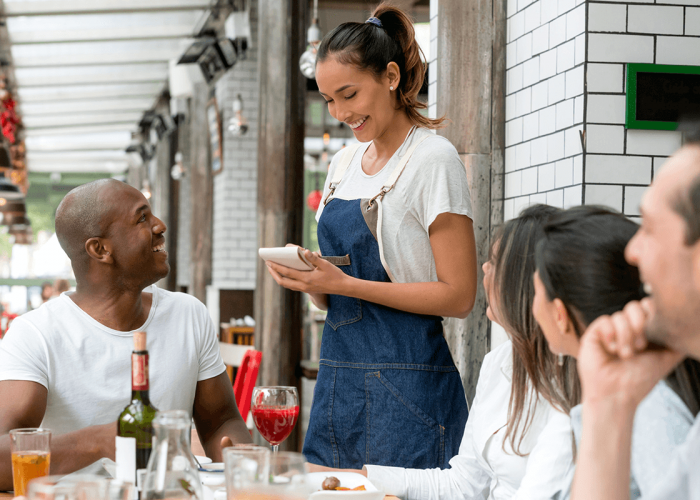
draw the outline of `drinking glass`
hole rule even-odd
[[[83,475],[55,476],[48,476],[35,479],[28,484],[28,500],[120,500],[120,497],[110,497],[110,480],[103,476],[87,474]],[[126,490],[124,494],[129,495],[127,498],[121,497],[124,500],[131,500],[133,486],[129,483],[123,483]],[[116,490],[121,491],[121,487]]]
[[[252,396],[252,415],[256,427],[265,440],[269,442],[272,446],[273,453],[277,454],[279,446],[291,433],[297,421],[299,414],[299,399],[296,387],[284,386],[267,386],[265,387],[255,387]]]
[[[50,445],[51,431],[47,429],[35,428],[23,428],[10,430],[11,452],[11,458],[13,474],[13,484],[15,497],[26,495],[28,482],[33,479],[48,475],[50,468]]]
[[[270,460],[270,450],[266,447],[251,445],[237,445],[239,446],[228,447],[223,449],[224,468],[226,481],[227,500],[244,498],[249,492],[259,490],[269,482]]]
[[[312,492],[306,482],[307,467],[307,463],[303,454],[294,452],[279,452],[271,456],[270,461],[270,478],[269,485],[267,490],[272,498],[297,499],[307,499]]]

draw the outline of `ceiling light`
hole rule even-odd
[[[227,129],[233,136],[241,136],[245,134],[249,128],[246,119],[242,114],[243,106],[242,96],[239,93],[232,104],[234,115],[229,121]]]
[[[171,169],[171,176],[173,180],[180,180],[185,174],[185,170],[183,164],[183,155],[179,150],[175,155],[174,159],[175,163]]]
[[[152,194],[149,181],[148,180],[144,180],[142,186],[141,192],[148,201],[152,196]]]
[[[321,31],[318,22],[318,0],[314,0],[313,15],[312,23],[311,24],[307,31],[307,49],[300,58],[299,63],[300,69],[303,75],[309,79],[314,79],[315,77],[316,54],[321,41]]]

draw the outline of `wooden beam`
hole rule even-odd
[[[259,84],[260,90],[258,156],[258,240],[261,247],[283,246],[287,243],[302,244],[303,203],[303,163],[305,80],[298,67],[298,60],[304,48],[308,4],[295,0],[259,0]],[[264,353],[260,373],[260,382],[265,385],[287,385],[300,386],[299,373],[301,354],[301,337],[302,321],[301,294],[284,289],[273,280],[264,265],[258,265],[255,299],[256,348]],[[298,435],[296,431],[281,445],[290,450],[298,450]]]
[[[438,4],[439,31],[438,36],[438,51],[437,106],[438,116],[446,115],[451,121],[450,125],[438,132],[449,139],[457,149],[466,167],[472,198],[474,228],[478,262],[483,264],[488,258],[493,225],[502,219],[502,179],[504,150],[504,138],[505,20],[505,0],[440,0]],[[490,349],[490,323],[486,316],[487,301],[483,286],[483,273],[479,264],[476,304],[466,320],[451,319],[447,320],[445,334],[462,377],[468,401],[472,402],[483,357]],[[492,193],[492,185],[501,189],[500,194]]]

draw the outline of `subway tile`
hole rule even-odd
[[[545,25],[533,31],[533,54],[539,54],[549,49],[549,25]]]
[[[588,125],[586,133],[586,151],[589,153],[599,153],[624,154],[624,126],[600,125]]]
[[[565,209],[569,208],[573,206],[577,206],[582,204],[582,185],[569,187],[564,189],[564,207]]]
[[[522,171],[522,188],[521,194],[532,194],[538,192],[538,167],[529,168]]]
[[[586,82],[586,87],[589,92],[602,92],[606,93],[623,92],[623,74],[624,66],[621,64],[601,64],[591,63],[587,65]]]
[[[629,35],[605,34],[591,33],[589,35],[588,54],[589,62],[606,62],[649,63],[653,62],[654,56],[654,38],[651,36]]]
[[[623,213],[626,215],[637,216],[641,215],[639,210],[642,198],[648,188],[639,186],[624,186],[624,209]]]
[[[571,98],[577,96],[582,95],[584,90],[584,70],[583,66],[579,66],[570,70],[566,74],[566,98]]]
[[[575,64],[578,65],[585,63],[586,49],[586,34],[584,33],[575,38]]]
[[[555,163],[547,163],[549,164],[542,165],[538,167],[538,191],[541,192],[553,190],[555,186]]]
[[[527,7],[524,11],[525,18],[524,22],[524,26],[525,32],[531,32],[540,26],[540,1],[538,0]]]
[[[656,156],[667,156],[673,154],[681,145],[681,133],[676,131],[640,130],[633,130],[631,129],[627,131],[627,154],[634,154]]]
[[[553,76],[556,74],[557,53],[557,49],[555,48],[541,54],[540,57],[540,80],[544,80]]]
[[[543,25],[551,21],[557,17],[557,0],[541,0],[541,24]]]
[[[512,42],[506,45],[506,67],[511,68],[517,64],[517,49],[516,42]]]
[[[558,15],[562,16],[561,15],[569,11],[574,8],[576,4],[574,0],[558,0]]]
[[[438,0],[432,0],[428,3],[430,4],[429,10],[429,14],[431,19],[437,16],[438,16]],[[512,0],[508,0],[508,4],[510,5],[511,1]]]
[[[656,3],[661,4],[668,4],[683,5],[696,6],[700,6],[700,0],[657,0]],[[649,3],[647,2],[642,2],[645,3]]]
[[[504,183],[504,192],[505,198],[514,198],[521,195],[522,171],[519,170],[514,172],[505,174]]]
[[[574,103],[573,99],[569,99],[561,102],[556,105],[556,129],[561,130],[572,126],[574,122]]]
[[[510,220],[514,218],[513,210],[514,200],[512,199],[506,199],[503,206],[504,212],[504,221],[506,221]],[[509,0],[510,2],[515,1],[513,0]]]
[[[700,36],[700,8],[687,7],[685,17],[685,36]]]
[[[608,185],[598,185],[586,184],[585,201],[586,205],[602,205],[610,207],[618,211],[622,211],[622,186]]]
[[[556,106],[553,105],[545,108],[539,111],[539,119],[540,135],[546,135],[551,133],[556,130]]]
[[[514,67],[506,71],[506,90],[507,94],[512,94],[522,89],[523,87],[523,64]]]
[[[567,25],[566,32],[567,39],[571,40],[580,34],[584,33],[585,29],[585,5],[582,5],[569,12],[566,16]]]
[[[523,10],[530,5],[533,1],[534,0],[518,0],[518,10],[521,11]]]
[[[565,130],[565,156],[569,157],[575,155],[582,153],[581,136],[582,126],[579,125]]]
[[[690,65],[700,66],[700,38],[686,37],[672,37],[658,36],[656,50],[656,64],[663,64]]]
[[[510,147],[506,147],[505,152],[505,172],[508,173],[516,170],[515,151],[515,145]]]
[[[519,197],[514,199],[514,207],[513,205],[514,214],[519,215],[525,208],[530,207],[529,196]]]
[[[573,158],[566,158],[555,163],[555,188],[561,188],[573,185],[574,184],[573,177]]]
[[[668,160],[668,157],[664,156],[662,157],[654,157],[653,160],[653,173],[654,179],[656,176],[664,165]]]
[[[531,165],[540,165],[546,163],[548,160],[548,141],[547,137],[541,137],[531,141]]]
[[[431,40],[437,38],[437,37],[439,33],[438,26],[438,16],[435,17],[430,19],[430,38]]]
[[[559,102],[565,98],[565,74],[560,74],[553,78],[548,81],[548,102],[550,105]]]
[[[567,70],[572,68],[575,64],[575,39],[561,45],[557,49],[557,73],[561,73]]]
[[[684,7],[677,7],[654,5],[630,5],[628,8],[628,24],[627,31],[635,33],[665,34],[670,35],[682,35],[684,30]]]
[[[555,47],[566,41],[566,17],[564,16],[553,20],[549,23],[549,34],[550,47]]]
[[[590,94],[589,92],[587,107],[587,123],[625,124],[626,104],[626,97],[623,95],[610,95]]]
[[[532,56],[532,34],[529,33],[525,35],[518,39],[516,43],[517,51],[517,62],[519,63],[523,62],[528,59]]]
[[[506,123],[506,146],[511,146],[522,142],[523,138],[523,122],[522,118],[517,118]]]
[[[559,208],[564,208],[564,192],[563,188],[558,190],[550,191],[546,193],[547,198],[546,199],[546,203],[551,206]]]
[[[547,194],[543,192],[539,193],[538,193],[530,195],[529,199],[529,203],[531,206],[537,204],[546,204],[547,202]]]
[[[517,145],[515,148],[515,161],[517,170],[521,170],[527,168],[531,166],[530,156],[531,156],[530,150],[531,146],[531,142],[528,142]]]
[[[583,123],[584,119],[584,96],[577,96],[574,101],[574,123]]]
[[[429,57],[429,61],[436,61],[438,56],[438,42],[437,38],[430,40],[430,43],[429,48],[430,52],[428,56]]]
[[[526,114],[531,111],[531,88],[525,88],[515,94],[516,100],[516,116],[521,116]]]
[[[574,185],[583,183],[583,155],[578,155],[573,157],[573,183]]]
[[[527,141],[533,139],[539,135],[539,114],[535,112],[523,117],[522,134],[523,140]]]
[[[651,181],[651,158],[638,156],[606,155],[602,155],[588,154],[586,160],[586,165],[585,182],[590,183],[633,184],[649,184]]]
[[[532,112],[542,108],[546,106],[548,102],[548,93],[549,81],[544,81],[532,87],[531,97],[532,101]]]
[[[533,57],[523,63],[523,86],[527,87],[539,82],[539,76],[540,72],[539,67],[539,57]]]
[[[565,141],[564,132],[560,132],[547,136],[548,154],[548,162],[556,161],[564,157],[565,145]]]
[[[622,33],[626,32],[627,16],[627,5],[621,4],[595,3],[589,3],[588,28],[589,32],[613,32]]]

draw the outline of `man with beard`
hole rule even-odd
[[[159,410],[185,410],[192,414],[204,449],[216,461],[221,461],[221,447],[232,442],[250,442],[250,436],[236,406],[231,386],[219,353],[215,328],[203,304],[191,296],[159,289],[152,285],[169,273],[164,235],[167,226],[152,213],[148,202],[138,190],[116,179],[96,181],[76,188],[67,195],[56,210],[56,231],[60,244],[71,260],[77,283],[76,292],[64,294],[16,320],[0,346],[0,490],[12,489],[9,429],[28,427],[44,427],[52,430],[51,455],[51,474],[65,474],[87,466],[102,457],[115,457],[116,419],[131,399],[130,366],[134,331],[147,331],[150,356],[150,399]]]
[[[700,360],[700,131],[696,131],[681,149],[669,159],[645,194],[641,206],[642,226],[626,248],[626,260],[638,267],[649,297],[639,302],[630,302],[622,312],[598,319],[585,333],[578,361],[583,393],[583,433],[571,497],[577,500],[629,499],[630,447],[635,409],[650,390],[685,356]],[[684,444],[678,448],[668,474],[645,499],[700,499],[700,418],[696,418]]]

